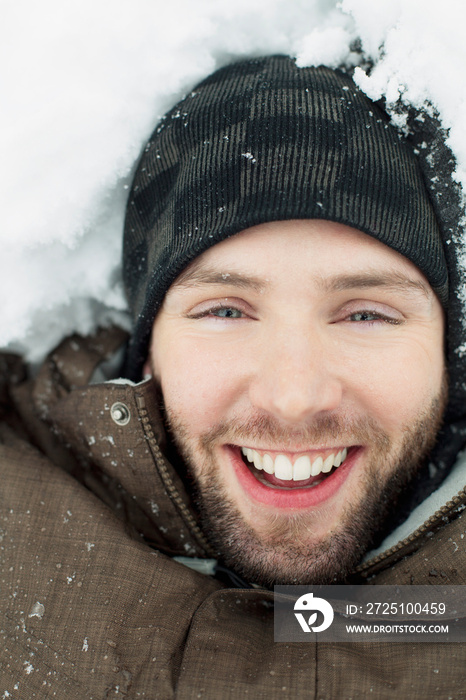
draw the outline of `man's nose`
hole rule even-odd
[[[300,422],[320,414],[336,410],[341,404],[343,389],[339,370],[325,341],[310,330],[305,332],[301,330],[297,332],[284,332],[270,340],[265,351],[261,353],[261,360],[256,366],[256,373],[250,384],[249,395],[254,406],[290,424]]]

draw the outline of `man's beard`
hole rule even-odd
[[[388,531],[401,498],[435,444],[447,400],[446,378],[439,394],[416,422],[400,431],[403,435],[401,445],[395,449],[387,434],[371,421],[345,421],[333,416],[316,420],[313,425],[299,431],[279,427],[271,417],[263,416],[233,425],[221,424],[200,437],[195,447],[186,426],[165,407],[168,425],[178,451],[186,463],[203,531],[222,563],[250,582],[271,588],[274,584],[330,584],[344,581],[371,547],[378,532]],[[266,532],[259,535],[245,520],[230,497],[222,481],[214,455],[214,446],[220,444],[254,444],[254,439],[263,444],[333,444],[362,445],[371,447],[372,460],[364,465],[364,473],[359,482],[360,498],[350,501],[342,512],[336,527],[319,541],[314,541],[307,511],[284,514],[278,510],[269,517]]]

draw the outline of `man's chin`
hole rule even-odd
[[[330,584],[344,581],[370,546],[375,523],[368,527],[367,516],[371,519],[373,514],[366,513],[362,523],[359,517],[350,517],[345,513],[337,529],[318,540],[312,535],[305,514],[285,517],[281,514],[270,518],[270,525],[266,536],[261,532],[257,532],[247,524],[231,503],[225,503],[218,488],[208,488],[197,494],[197,502],[201,517],[203,531],[208,534],[209,540],[225,566],[236,572],[246,580],[269,588],[276,584]]]
[[[250,582],[270,588],[275,584],[288,585],[332,584],[345,581],[370,548],[386,518],[383,504],[393,504],[401,490],[412,476],[407,469],[394,468],[393,477],[383,476],[373,459],[358,465],[359,475],[355,478],[345,478],[325,502],[295,509],[275,507],[265,498],[266,503],[254,502],[254,488],[249,495],[242,493],[238,483],[234,489],[218,465],[214,450],[206,459],[205,464],[211,466],[195,479],[194,494],[201,520],[202,528],[223,564]],[[385,463],[390,462],[388,443],[383,451],[381,447],[378,452]],[[276,485],[268,486],[274,494],[281,491]],[[293,490],[287,489],[283,492],[289,497],[295,495]],[[320,486],[309,487],[312,492]],[[305,489],[297,489],[299,495]]]

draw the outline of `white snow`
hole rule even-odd
[[[361,66],[356,73],[357,84],[373,99],[385,94],[390,102],[401,98],[418,106],[428,99],[439,111],[458,162],[457,179],[466,188],[466,44],[463,37],[465,13],[463,0],[376,0],[229,0],[179,0],[175,4],[160,0],[76,0],[65,3],[56,0],[3,2],[0,29],[0,47],[2,108],[0,112],[1,195],[0,262],[0,346],[24,352],[31,361],[39,361],[62,337],[75,330],[86,334],[98,324],[129,323],[120,277],[121,237],[125,203],[134,165],[144,144],[161,115],[199,80],[225,63],[238,58],[274,53],[288,53],[296,57],[299,64],[356,65],[360,58],[350,49],[359,37],[365,56],[376,64],[369,78]]]
[[[37,617],[41,620],[45,612],[45,608],[43,604],[37,601],[32,607],[30,612],[28,616],[30,618],[35,617]]]

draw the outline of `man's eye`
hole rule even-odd
[[[363,311],[355,312],[348,317],[349,321],[354,322],[375,322],[379,321],[394,324],[399,324],[399,320],[382,314],[376,311],[365,310]]]
[[[225,319],[241,319],[248,318],[248,313],[247,313],[236,306],[231,306],[226,303],[220,303],[212,306],[207,306],[198,310],[194,310],[187,314],[188,318],[195,320],[198,319],[214,318]]]
[[[219,307],[210,310],[208,315],[223,318],[230,318],[235,319],[244,317],[242,311],[233,307]]]

